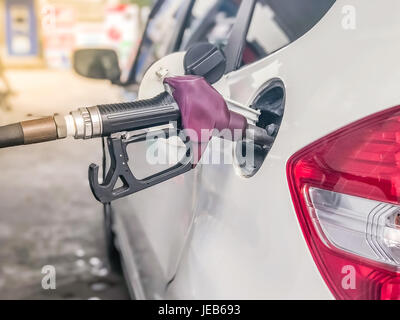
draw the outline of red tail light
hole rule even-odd
[[[305,237],[314,259],[325,281],[337,299],[400,299],[400,106],[373,115],[345,127],[317,141],[298,152],[288,161],[287,170],[289,184],[295,208]]]

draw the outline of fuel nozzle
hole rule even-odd
[[[0,127],[0,148],[38,143],[71,137],[78,139],[89,139],[110,136],[111,134],[126,131],[131,131],[165,125],[179,120],[180,116],[179,108],[177,104],[169,93],[165,92],[151,99],[126,103],[102,105],[85,108],[80,108],[65,116],[56,115],[35,120],[30,120]]]
[[[0,148],[38,143],[71,137],[78,139],[90,139],[98,137],[106,137],[116,133],[144,129],[166,125],[172,122],[179,122],[181,128],[191,132],[189,136],[193,143],[207,144],[211,136],[203,136],[201,130],[220,130],[240,131],[243,135],[248,131],[247,138],[253,140],[257,144],[268,144],[270,138],[265,130],[254,126],[249,126],[245,117],[229,110],[223,97],[203,78],[195,76],[165,78],[165,84],[168,90],[151,99],[125,103],[111,104],[80,108],[65,116],[57,115],[39,119],[26,121],[0,127]]]
[[[100,184],[99,179],[99,166],[93,163],[89,168],[89,183],[95,198],[103,203],[108,203],[163,182],[193,169],[197,164],[211,139],[216,136],[227,139],[238,141],[244,138],[252,140],[259,145],[271,145],[272,139],[264,129],[249,125],[245,117],[228,109],[226,102],[222,96],[203,78],[195,76],[185,76],[165,79],[166,91],[151,99],[126,103],[102,105],[78,109],[65,116],[57,115],[36,120],[25,121],[10,125],[0,127],[0,148],[37,143],[72,137],[76,139],[89,139],[99,137],[106,137],[111,160],[109,171]],[[159,127],[164,127],[172,122],[177,124],[177,131],[184,131],[182,141],[187,148],[184,159],[168,169],[141,180],[137,179],[129,168],[129,159],[126,148],[129,144],[144,141],[148,138],[147,133],[131,133],[138,130]],[[117,187],[118,180],[123,182],[123,187]],[[228,138],[223,135],[223,131],[231,133]]]

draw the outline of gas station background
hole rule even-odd
[[[6,68],[25,67],[44,67],[65,69],[71,67],[71,57],[74,50],[78,48],[97,47],[113,48],[119,53],[122,68],[134,56],[140,41],[141,33],[150,10],[150,0],[133,1],[103,0],[0,0],[0,58]]]
[[[7,168],[1,175],[7,186],[7,191],[0,194],[1,223],[0,228],[0,299],[129,299],[129,294],[121,276],[113,272],[108,266],[103,234],[103,216],[97,203],[92,200],[86,179],[87,163],[101,161],[101,147],[98,141],[87,141],[81,144],[71,143],[65,139],[58,150],[51,144],[36,145],[30,150],[18,148],[3,150],[0,157],[0,166]],[[113,48],[119,53],[121,66],[134,56],[141,37],[145,19],[149,11],[148,7],[139,7],[133,2],[98,0],[0,0],[0,125],[33,119],[54,113],[65,114],[78,107],[126,101],[127,97],[122,89],[105,80],[86,79],[73,72],[70,60],[75,49],[93,47]],[[41,286],[41,267],[48,264],[55,265],[57,269],[57,293],[43,290]],[[23,161],[23,165],[17,165],[17,161]],[[13,168],[19,168],[17,175]],[[46,177],[37,179],[32,177]]]

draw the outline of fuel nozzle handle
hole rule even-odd
[[[114,133],[137,130],[159,126],[180,120],[180,113],[178,105],[169,93],[164,92],[153,98],[146,100],[139,100],[134,102],[102,105],[86,108],[82,108],[75,111],[65,118],[68,124],[70,122],[68,133],[78,139],[89,139],[103,136],[108,136]]]

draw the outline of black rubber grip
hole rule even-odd
[[[0,148],[4,148],[14,146],[23,145],[24,143],[24,137],[23,130],[20,122],[15,124],[12,124],[0,127]]]
[[[180,120],[180,113],[178,105],[171,95],[165,92],[149,100],[142,100],[129,103],[125,103],[105,105],[98,106],[102,119],[103,126],[102,135],[104,136],[108,136],[113,133],[136,130],[163,125]]]

